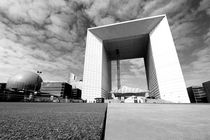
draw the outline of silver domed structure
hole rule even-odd
[[[12,90],[18,90],[33,91],[37,91],[39,90],[41,86],[41,82],[43,81],[41,77],[37,74],[32,72],[31,72],[26,71],[22,72],[12,77],[8,80],[6,88]]]

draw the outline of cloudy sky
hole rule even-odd
[[[44,81],[67,81],[68,73],[72,72],[82,78],[84,61],[86,32],[87,28],[107,24],[134,19],[162,14],[167,14],[168,19],[173,36],[187,86],[192,85],[199,85],[205,81],[210,80],[210,0],[68,0],[0,0],[0,82],[6,82],[8,78],[17,73],[24,70],[35,71],[42,71],[42,77]],[[122,85],[134,87],[146,88],[145,74],[143,61],[139,59],[121,61],[121,69]],[[116,71],[115,62],[113,62],[113,73]],[[112,80],[116,79],[115,73]]]

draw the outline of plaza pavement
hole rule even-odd
[[[136,104],[110,103],[108,105],[106,125],[105,134],[105,140],[172,140],[205,140],[210,139],[210,104]]]

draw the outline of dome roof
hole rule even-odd
[[[23,90],[28,90],[37,91],[39,90],[41,86],[41,82],[43,81],[41,77],[37,74],[32,72],[31,72],[26,71],[22,72],[12,77],[8,80],[6,88],[8,89]]]

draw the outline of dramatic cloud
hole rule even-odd
[[[44,80],[67,80],[69,71],[81,77],[83,73],[83,68],[85,49],[86,30],[90,27],[119,22],[138,18],[162,14],[167,14],[168,19],[174,39],[187,85],[194,84],[199,84],[204,81],[209,80],[204,76],[209,74],[209,69],[210,65],[208,59],[209,55],[210,33],[210,5],[209,0],[197,0],[195,1],[189,0],[113,0],[115,1],[108,0],[0,0],[0,77],[2,82],[6,82],[8,78],[19,71],[26,70],[34,71],[39,70],[43,71],[42,76]],[[121,61],[121,71],[123,84],[128,86],[146,88],[144,64],[142,60],[136,59],[132,60]],[[113,72],[113,79],[116,81],[116,74]],[[113,65],[113,71],[117,68]]]
[[[198,59],[194,61],[187,66],[186,65],[187,73],[185,73],[185,77],[187,85],[200,85],[205,81],[209,81],[210,73],[210,60],[209,62],[210,54],[210,46],[207,47],[197,52],[194,52],[194,54],[197,58]]]
[[[206,11],[207,14],[210,15],[210,1],[208,0],[203,0],[200,2],[200,6],[198,10],[201,11]]]
[[[0,53],[1,60],[7,59],[8,64],[5,64],[3,60],[1,63],[2,69],[6,69],[7,65],[11,65],[14,67],[8,67],[9,71],[7,75],[15,74],[14,68],[18,68],[18,70],[43,70],[43,75],[49,75],[45,77],[48,80],[55,76],[55,80],[64,80],[65,75],[68,75],[69,72],[73,72],[80,76],[81,76],[83,69],[83,64],[85,45],[86,28],[92,26],[91,21],[83,10],[84,10],[83,5],[78,3],[75,1],[71,1],[67,2],[62,0],[56,1],[51,0],[47,1],[39,0],[34,1],[26,0],[19,0],[15,1],[11,0],[2,0],[0,3],[0,42],[2,51]],[[0,73],[5,73],[1,69]],[[3,79],[9,78],[7,77]]]

